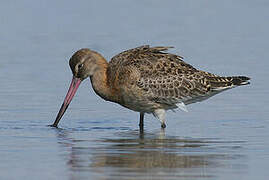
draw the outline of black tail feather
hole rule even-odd
[[[216,90],[220,89],[224,89],[231,88],[237,86],[246,85],[250,83],[250,81],[249,83],[250,78],[245,76],[235,76],[225,77],[221,77],[215,76],[217,77],[211,77],[209,80],[210,84],[212,89],[216,89]]]
[[[245,76],[233,76],[231,81],[233,85],[245,85],[251,83],[249,82],[250,78]]]

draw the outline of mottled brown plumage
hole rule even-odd
[[[203,71],[197,69],[183,61],[181,56],[176,55],[164,52],[171,47],[150,47],[147,45],[125,51],[113,57],[109,63],[97,52],[86,49],[81,49],[74,54],[70,60],[70,64],[74,77],[81,80],[90,77],[94,89],[97,94],[106,100],[118,103],[125,107],[135,111],[140,112],[140,125],[143,126],[144,113],[153,113],[161,122],[163,127],[165,127],[165,111],[179,107],[186,111],[185,105],[204,100],[224,90],[238,86],[248,84],[249,77],[242,76],[222,77]]]
[[[143,112],[151,112],[157,108],[162,108],[166,109],[176,108],[177,103],[181,102],[188,104],[207,98],[227,88],[231,88],[237,85],[241,85],[250,78],[245,77],[222,77],[206,72],[198,70],[183,61],[181,56],[163,52],[164,51],[168,50],[169,47],[155,47],[151,48],[148,46],[142,46],[137,48],[125,51],[114,57],[112,59],[109,63],[108,70],[108,81],[110,85],[119,89],[124,98],[128,94],[132,94],[133,97],[128,101],[125,100],[123,105],[136,111]],[[139,101],[147,101],[138,105],[133,103],[134,99],[139,99]]]

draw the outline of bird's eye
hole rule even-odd
[[[78,67],[78,69],[81,69],[83,66],[83,64],[79,64]]]

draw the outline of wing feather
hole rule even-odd
[[[151,47],[146,45],[125,51],[113,57],[109,63],[108,72],[107,70],[109,81],[115,87],[120,88],[124,86],[130,88],[124,91],[142,99],[147,99],[152,102],[163,104],[169,107],[176,108],[178,103],[188,104],[206,99],[217,93],[212,90],[209,79],[219,77],[213,74],[198,70],[189,64],[183,61],[183,58],[180,56],[164,52],[172,47]]]

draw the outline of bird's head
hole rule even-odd
[[[70,58],[69,63],[70,67],[75,78],[79,78],[81,81],[93,75],[98,68],[98,62],[100,58],[100,54],[99,54],[96,52],[89,49],[81,49],[74,53],[73,56]]]
[[[81,82],[88,77],[89,77],[93,76],[96,71],[102,66],[102,63],[106,62],[104,58],[99,54],[96,52],[89,49],[81,49],[76,52],[73,55],[69,61],[69,64],[73,74],[73,78],[63,103],[59,111],[55,121],[53,125],[51,126],[56,127],[57,127],[60,120],[68,107],[78,88]]]

